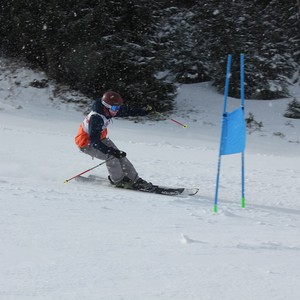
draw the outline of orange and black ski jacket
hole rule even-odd
[[[90,113],[86,116],[84,120],[80,125],[78,132],[75,138],[75,143],[79,148],[83,148],[89,145],[91,145],[95,148],[106,154],[107,154],[110,148],[101,141],[107,137],[108,132],[107,128],[111,121],[112,117],[105,114],[103,104],[101,103],[101,99],[95,100],[95,102]],[[115,117],[138,116],[143,116],[148,114],[147,110],[142,108],[130,108],[127,106],[122,106]]]

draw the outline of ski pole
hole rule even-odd
[[[180,122],[174,119],[170,118],[169,119],[169,120],[183,127],[183,128],[187,128],[188,126],[188,125],[180,123]],[[162,114],[162,113],[156,112],[163,117],[165,116]]]
[[[183,128],[187,128],[188,126],[185,124],[183,124],[171,118],[170,119],[170,120],[179,125],[183,127]]]
[[[77,177],[90,171],[104,164],[108,161],[114,158],[115,157],[111,157],[101,163],[95,166],[80,173],[70,178],[65,180],[64,183],[68,183],[71,180]]]

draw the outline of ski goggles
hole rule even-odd
[[[115,112],[116,111],[120,110],[121,106],[119,105],[110,105],[105,102],[102,100],[102,104],[106,107],[110,109],[110,110]]]

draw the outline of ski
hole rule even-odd
[[[155,185],[154,185],[149,189],[128,189],[128,190],[144,192],[171,196],[180,196],[178,195],[192,196],[196,194],[200,190],[197,188],[179,188],[167,187]],[[98,184],[110,184],[108,185],[114,187],[114,186],[109,183],[108,179],[101,177],[93,175],[89,175],[88,177],[82,176],[77,176],[75,180],[80,182],[84,182]],[[122,189],[121,187],[115,187],[117,188]]]

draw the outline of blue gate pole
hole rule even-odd
[[[241,106],[244,113],[244,103],[245,99],[244,86],[244,54],[240,54],[240,80],[241,102]],[[243,150],[241,157],[241,162],[242,168],[241,172],[242,190],[241,205],[244,209],[245,205],[245,157],[244,152]]]
[[[227,101],[229,86],[229,85],[231,74],[230,69],[231,71],[231,63],[232,55],[230,54],[228,55],[227,64],[226,76],[225,85],[224,97],[223,116],[226,113]],[[222,123],[221,136],[219,152],[218,165],[217,175],[216,182],[216,186],[214,204],[214,212],[216,213],[218,210],[218,199],[219,181],[220,177],[221,161],[221,149],[222,139],[223,125],[223,121]]]
[[[245,95],[244,88],[244,54],[240,54],[240,86],[241,102],[241,106],[244,110]]]

